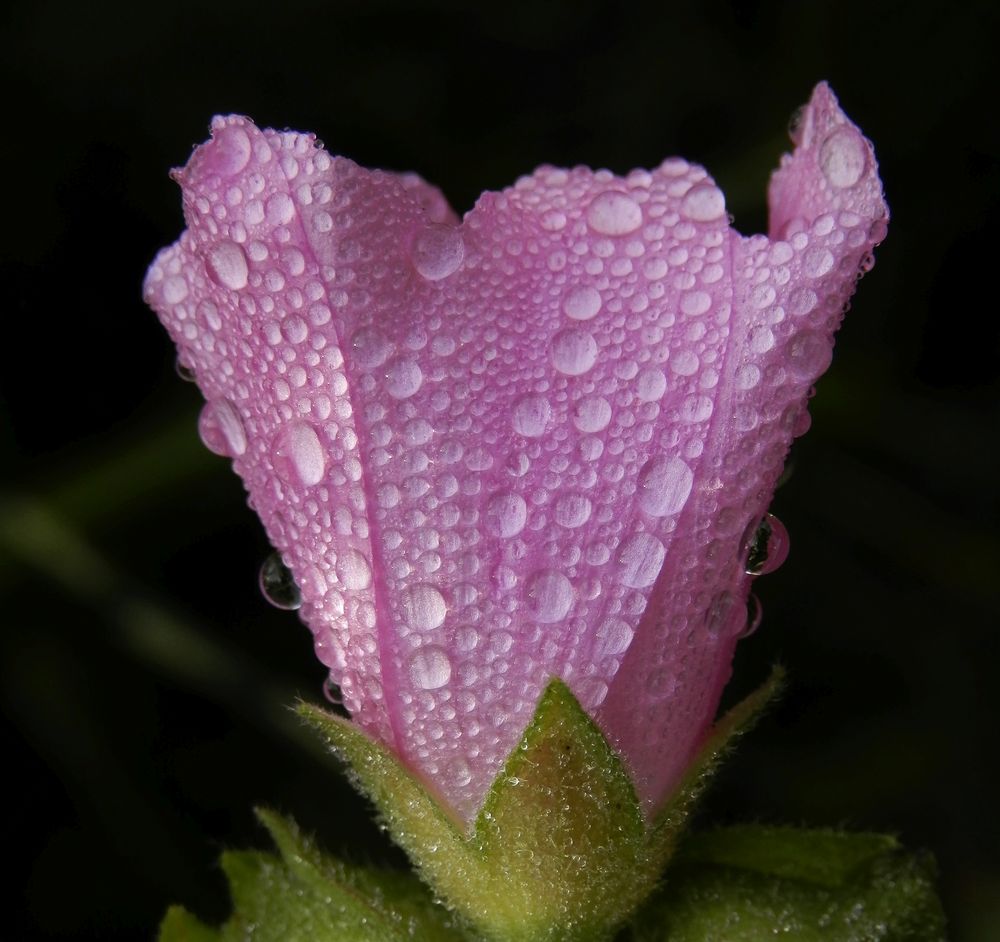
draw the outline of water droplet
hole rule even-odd
[[[460,229],[443,223],[424,227],[417,235],[412,246],[411,255],[414,266],[419,274],[429,281],[442,280],[456,271],[464,260],[465,248]]]
[[[583,286],[575,289],[568,293],[562,302],[562,309],[566,316],[576,320],[588,320],[594,317],[601,310],[602,300],[600,293],[594,288],[589,286]]]
[[[593,433],[603,430],[610,423],[612,412],[611,407],[607,400],[599,396],[592,396],[581,399],[577,404],[574,410],[573,419],[574,425],[581,431],[587,433]]]
[[[272,444],[272,462],[277,473],[287,484],[313,486],[323,480],[326,470],[327,456],[316,432],[311,426],[302,422],[292,422],[280,429],[276,435]]]
[[[570,581],[562,574],[553,570],[544,570],[534,574],[526,583],[526,594],[533,617],[539,622],[548,624],[560,621],[567,615],[573,603],[573,590]]]
[[[601,623],[595,633],[595,657],[600,658],[618,655],[624,653],[631,643],[634,633],[633,628],[626,622],[620,619],[611,618]]]
[[[241,419],[235,408],[228,400],[221,399],[208,402],[203,407],[200,414],[198,424],[199,433],[203,443],[209,450],[218,455],[233,458],[241,456],[246,452],[247,446],[246,433]]]
[[[835,131],[827,137],[820,148],[819,159],[821,169],[827,181],[836,188],[849,188],[858,183],[865,171],[867,159],[866,148],[859,136],[852,128],[844,127]]]
[[[666,377],[659,368],[648,368],[639,373],[636,382],[636,394],[641,401],[648,402],[658,401],[664,395],[667,385]]]
[[[285,193],[279,192],[271,195],[267,200],[265,206],[266,219],[272,225],[286,225],[293,219],[295,210],[293,200]]]
[[[267,601],[277,608],[284,610],[297,610],[301,605],[301,596],[300,591],[290,571],[285,565],[280,554],[276,550],[267,557],[261,567],[259,574],[259,583],[260,589]]]
[[[240,290],[247,285],[249,272],[246,256],[241,246],[231,241],[225,241],[214,246],[209,250],[207,260],[207,269],[210,276],[216,283],[232,290]]]
[[[642,588],[653,584],[660,572],[666,555],[666,550],[662,542],[650,533],[642,532],[634,535],[625,542],[620,550],[618,559],[620,567],[619,578],[624,585],[634,588]]]
[[[486,517],[487,528],[495,535],[505,538],[514,536],[521,532],[525,525],[527,513],[526,503],[520,495],[512,493],[496,494],[491,498],[487,506]]]
[[[512,424],[515,431],[526,437],[537,437],[543,434],[551,416],[551,407],[546,397],[535,395],[530,395],[522,398],[515,404],[512,415]]]
[[[580,494],[565,494],[556,501],[554,514],[556,522],[563,527],[571,529],[583,525],[590,517],[592,510],[591,500]]]
[[[768,512],[744,540],[747,551],[745,570],[748,575],[757,576],[772,572],[781,566],[787,558],[790,546],[790,539],[786,528],[776,516]]]
[[[623,193],[615,191],[608,191],[598,195],[590,204],[587,210],[587,223],[594,231],[604,235],[615,236],[632,233],[642,225],[642,214],[640,206],[630,197]]]
[[[725,214],[725,199],[723,193],[714,184],[703,184],[692,187],[682,200],[681,212],[686,218],[700,222],[707,222],[717,220]]]
[[[194,369],[183,362],[179,356],[175,361],[175,372],[179,378],[183,381],[192,383],[196,382],[196,375]]]
[[[408,667],[409,676],[413,684],[421,690],[434,690],[439,689],[449,682],[452,671],[452,666],[448,655],[442,648],[435,646],[427,646],[419,649],[410,656]]]
[[[334,707],[336,712],[341,712],[346,713],[347,711],[343,709],[343,698],[341,689],[329,675],[322,685],[322,692],[325,699]]]
[[[357,365],[364,369],[371,369],[382,365],[392,352],[392,345],[375,327],[362,327],[352,335],[350,343],[353,358]]]
[[[403,606],[406,619],[409,626],[417,630],[432,630],[442,626],[447,613],[447,608],[443,595],[433,586],[424,584],[414,586],[405,593],[403,600]]]
[[[763,615],[762,605],[755,593],[751,592],[748,597],[746,609],[745,622],[742,628],[736,636],[740,639],[744,639],[755,633],[761,623]]]
[[[385,375],[386,391],[396,399],[405,399],[415,394],[419,389],[422,383],[423,377],[422,371],[417,363],[408,359],[396,359],[387,365]]]
[[[364,590],[371,584],[372,574],[368,560],[363,554],[353,549],[349,549],[339,555],[335,568],[336,575],[341,584],[348,590]]]
[[[652,516],[659,517],[675,515],[681,511],[687,502],[693,483],[693,473],[689,466],[680,458],[653,458],[648,461],[640,473],[638,480],[638,502],[641,509]]]
[[[467,785],[472,781],[472,773],[469,764],[464,758],[458,757],[449,762],[447,768],[447,774],[453,784],[460,787]]]
[[[180,303],[188,296],[189,290],[187,282],[183,276],[177,275],[166,278],[163,284],[163,298],[166,303],[172,305]]]
[[[805,331],[791,337],[787,345],[787,365],[791,372],[800,379],[813,381],[828,368],[832,360],[832,350],[831,343],[823,334],[813,331]]]
[[[723,591],[714,597],[705,616],[705,627],[710,634],[716,637],[729,637],[738,634],[744,626],[746,613],[745,607],[741,601],[733,592]]]
[[[571,328],[558,333],[553,339],[551,355],[553,364],[557,370],[567,375],[576,376],[586,373],[596,362],[598,348],[593,336],[587,331],[577,328]]]
[[[221,175],[230,176],[235,174],[244,169],[248,163],[252,154],[251,144],[248,134],[242,127],[229,125],[213,132],[210,159],[212,168]]]

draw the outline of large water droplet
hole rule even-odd
[[[558,333],[553,339],[551,355],[553,364],[557,370],[567,375],[576,376],[586,373],[595,363],[598,351],[597,343],[589,332],[578,328],[571,328]]]
[[[363,369],[371,369],[382,365],[392,352],[392,345],[380,331],[373,327],[361,327],[351,337],[350,346],[354,361]]]
[[[385,375],[385,388],[390,395],[397,399],[405,399],[415,394],[419,389],[422,383],[423,377],[422,371],[417,363],[408,359],[396,359],[387,365]]]
[[[247,260],[242,247],[232,241],[225,241],[214,246],[209,250],[206,263],[208,272],[211,278],[217,283],[232,290],[239,290],[247,286],[249,270]]]
[[[574,408],[573,419],[574,424],[581,432],[592,433],[600,431],[607,427],[611,419],[612,413],[611,406],[605,398],[598,396],[592,396],[581,399]]]
[[[530,577],[526,585],[526,593],[530,610],[536,621],[543,623],[553,623],[562,620],[569,611],[573,603],[573,590],[570,581],[562,574],[553,570],[543,570]]]
[[[723,193],[714,184],[702,184],[694,187],[685,195],[681,207],[681,213],[688,219],[701,222],[708,222],[721,218],[725,213],[725,199]]]
[[[348,590],[364,590],[371,584],[372,574],[370,565],[366,557],[355,549],[349,549],[339,555],[335,568],[336,575],[341,584]]]
[[[264,597],[275,607],[284,610],[297,610],[301,605],[301,596],[300,591],[289,569],[285,566],[280,554],[276,550],[267,557],[261,567],[259,574],[259,586]]]
[[[567,294],[562,303],[562,310],[569,317],[576,320],[588,320],[594,317],[600,311],[602,304],[602,299],[600,294],[594,287],[587,286],[574,289]]]
[[[632,233],[642,225],[642,214],[640,206],[628,195],[615,191],[608,191],[596,196],[587,209],[587,223],[594,231],[604,235],[615,236]]]
[[[334,708],[334,712],[344,716],[350,715],[344,706],[343,696],[341,689],[331,676],[328,676],[322,686],[322,692],[324,697],[327,701]]]
[[[412,261],[419,274],[428,280],[435,281],[446,278],[458,269],[464,258],[465,249],[461,231],[452,225],[437,224],[426,227],[419,232],[414,240],[411,252]]]
[[[620,549],[618,560],[620,565],[619,578],[624,585],[634,588],[642,588],[653,584],[660,572],[666,555],[666,550],[662,542],[650,533],[643,532],[636,534],[627,540]]]
[[[178,356],[175,361],[175,372],[182,381],[192,383],[196,382],[196,375],[194,369],[182,361],[182,359]]]
[[[776,516],[769,513],[753,528],[753,532],[744,539],[744,544],[747,548],[745,571],[748,575],[757,576],[772,572],[781,566],[787,558],[790,547],[790,539],[786,528]]]
[[[624,653],[631,643],[634,633],[633,628],[626,622],[620,619],[611,618],[601,623],[595,633],[595,657],[600,658],[618,655]]]
[[[232,458],[239,457],[245,453],[247,446],[246,433],[241,419],[235,408],[228,400],[221,399],[206,403],[201,410],[198,424],[199,434],[205,446],[215,454]]]
[[[686,504],[693,485],[693,473],[688,465],[680,458],[653,458],[648,461],[640,473],[638,480],[638,501],[642,510],[655,517],[669,516],[679,513]]]
[[[820,167],[827,181],[836,188],[846,188],[854,186],[861,178],[865,171],[867,159],[866,148],[859,136],[852,128],[844,127],[835,131],[825,139],[820,149],[819,158]]]
[[[575,528],[581,526],[589,519],[592,509],[591,501],[582,494],[567,494],[558,498],[555,505],[555,519],[558,524],[566,528]]]
[[[512,417],[512,424],[515,431],[526,437],[537,437],[543,434],[551,415],[551,406],[545,397],[537,395],[530,395],[522,398],[514,406]]]
[[[444,622],[447,612],[447,607],[443,596],[434,586],[424,584],[415,586],[406,592],[403,599],[403,606],[406,619],[409,626],[417,630],[432,630],[439,627]]]
[[[503,493],[492,496],[487,506],[486,517],[486,526],[494,535],[507,538],[517,535],[524,527],[526,521],[527,511],[526,503],[520,495],[512,493]]]
[[[415,686],[423,690],[434,690],[439,689],[445,685],[451,677],[452,667],[448,654],[441,648],[436,646],[427,646],[419,649],[410,656],[408,667],[409,676]]]
[[[245,168],[251,157],[251,144],[248,134],[241,126],[227,126],[213,132],[210,156],[212,169],[221,175],[227,176],[234,175]]]
[[[800,379],[814,380],[827,369],[832,361],[832,347],[827,337],[817,331],[803,331],[790,339],[786,347],[788,368]]]
[[[327,456],[316,432],[312,427],[302,422],[292,422],[281,429],[276,435],[272,444],[272,461],[277,473],[286,483],[295,485],[300,483],[306,486],[313,486],[322,481],[326,470]]]
[[[763,610],[759,599],[755,593],[751,592],[748,597],[747,601],[745,622],[737,637],[741,639],[744,639],[755,633],[761,623],[763,615]]]

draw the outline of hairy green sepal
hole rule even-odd
[[[711,831],[690,838],[673,860],[664,887],[633,922],[633,942],[751,942],[779,938],[788,942],[945,942],[944,914],[934,888],[934,865],[927,856],[904,853],[893,836],[757,826],[742,826]]]
[[[677,792],[651,822],[645,821],[631,780],[620,758],[565,684],[553,679],[544,692],[532,720],[492,786],[470,832],[450,816],[442,802],[391,753],[350,722],[304,703],[298,712],[321,733],[350,768],[360,789],[372,799],[391,835],[406,852],[435,893],[480,937],[495,942],[599,942],[610,938],[656,886],[681,833],[696,796],[734,735],[746,726],[781,684],[778,670],[768,683],[720,722]]]

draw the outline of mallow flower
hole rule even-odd
[[[844,115],[829,87],[820,83],[793,130],[794,147],[771,178],[769,234],[744,236],[732,228],[723,194],[703,168],[678,158],[626,174],[544,166],[499,193],[486,192],[460,221],[440,192],[415,175],[368,170],[325,151],[313,135],[259,129],[243,116],[216,117],[211,136],[174,175],[181,187],[187,228],[149,269],[144,291],[207,400],[199,423],[205,445],[230,458],[301,595],[300,613],[355,725],[421,783],[460,831],[468,830],[553,679],[566,686],[620,759],[648,822],[671,800],[711,727],[739,638],[747,632],[750,584],[784,556],[785,531],[766,512],[791,441],[808,428],[807,398],[831,360],[834,331],[889,219],[872,146]]]

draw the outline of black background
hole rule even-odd
[[[363,860],[400,861],[330,761],[300,733],[285,708],[297,694],[318,700],[323,672],[296,617],[270,609],[255,590],[256,569],[269,547],[234,475],[197,442],[198,391],[175,378],[171,345],[138,293],[146,265],[182,228],[178,190],[165,176],[204,136],[212,113],[242,111],[261,125],[316,131],[329,148],[370,166],[418,170],[464,212],[482,189],[502,188],[541,162],[629,170],[677,153],[705,164],[722,186],[742,232],[766,228],[766,177],[787,144],[786,121],[823,77],[876,147],[893,216],[888,238],[862,285],[812,409],[815,424],[793,455],[793,473],[773,504],[793,535],[790,561],[758,585],[766,616],[760,632],[740,646],[730,698],[753,687],[777,658],[792,672],[789,693],[731,760],[703,808],[703,820],[762,820],[889,830],[937,856],[954,939],[987,942],[1000,931],[996,765],[1000,555],[997,494],[998,344],[996,217],[999,190],[995,3],[770,2],[618,5],[587,0],[503,4],[419,3],[73,3],[39,0],[3,12],[2,291],[0,434],[0,563],[5,862],[11,866],[0,934],[9,939],[150,939],[166,903],[180,900],[206,918],[221,919],[228,905],[215,859],[222,846],[263,844],[249,809],[263,803],[294,814],[331,849]]]

